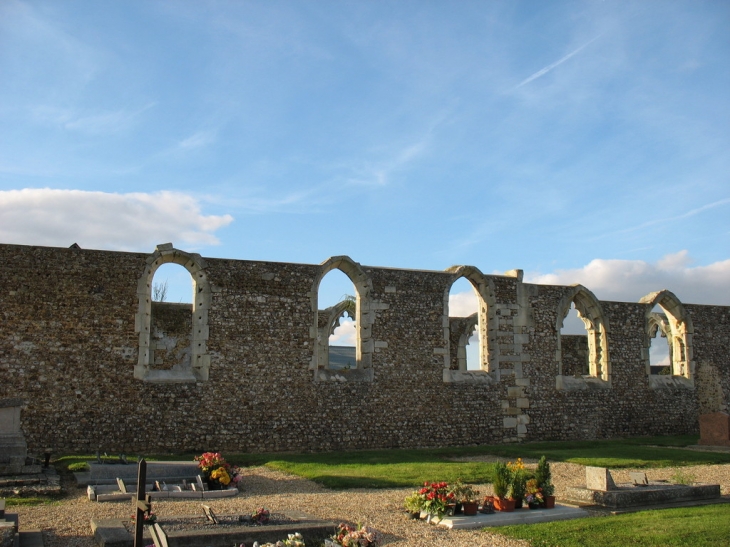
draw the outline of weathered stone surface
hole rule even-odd
[[[587,466],[586,469],[586,488],[590,490],[605,491],[615,490],[616,486],[610,472],[607,468]]]
[[[474,266],[457,266],[442,272],[363,266],[346,257],[334,257],[317,265],[203,258],[162,245],[156,254],[132,253],[0,244],[0,268],[4,281],[0,327],[0,396],[24,399],[20,425],[31,454],[50,448],[55,452],[124,453],[219,450],[231,452],[295,451],[480,444],[549,439],[588,439],[698,432],[699,408],[725,409],[730,396],[730,315],[727,307],[680,304],[663,290],[640,302],[598,302],[583,288],[526,284],[517,276],[484,275]],[[332,268],[340,268],[352,281],[359,302],[357,368],[343,373],[321,365],[317,292],[321,278]],[[206,277],[190,323],[154,316],[159,310],[146,302],[149,274],[157,261],[184,257],[190,275]],[[682,375],[658,383],[649,379],[647,317],[658,301],[682,321]],[[459,277],[467,277],[482,295],[475,330],[484,342],[482,371],[461,371],[456,325],[448,316],[448,290]],[[575,377],[577,364],[585,355],[585,345],[574,351],[567,336],[561,341],[558,325],[572,297],[602,326],[593,348],[601,376]],[[156,339],[145,330],[158,326],[164,334]]]
[[[730,446],[730,415],[725,412],[716,412],[714,413],[699,415],[700,433],[699,445],[722,446]]]

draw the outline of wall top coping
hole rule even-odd
[[[0,408],[15,407],[20,407],[24,406],[25,402],[22,398],[7,398],[5,399],[0,399]]]

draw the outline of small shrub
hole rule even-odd
[[[671,478],[673,483],[678,484],[686,485],[690,485],[694,483],[696,478],[694,474],[683,469],[677,469],[673,474]]]
[[[85,472],[90,470],[90,468],[87,462],[77,462],[68,465],[68,470],[72,472]]]

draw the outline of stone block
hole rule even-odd
[[[514,428],[518,425],[517,422],[517,418],[513,417],[506,417],[504,418],[503,419],[503,427],[506,428]]]
[[[712,446],[730,446],[730,414],[723,412],[716,412],[712,413],[699,415],[700,433],[700,439],[698,444]]]
[[[526,425],[522,424],[518,424],[517,427],[517,431],[518,435],[527,433],[527,429]]]
[[[590,490],[605,491],[615,490],[616,486],[610,472],[607,468],[597,467],[592,467],[588,466],[586,469],[586,488]]]
[[[508,387],[507,390],[509,399],[510,398],[519,398],[524,397],[524,391],[523,387],[519,386],[515,387]]]
[[[525,398],[517,398],[516,405],[519,408],[529,408],[530,404],[529,403],[529,399]]]

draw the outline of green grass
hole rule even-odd
[[[647,511],[615,516],[589,518],[529,525],[523,525],[493,528],[487,530],[515,538],[528,540],[532,547],[623,547],[628,545],[635,547],[730,547],[730,504],[719,504],[708,506]]]
[[[671,436],[592,441],[550,442],[430,449],[402,449],[304,454],[223,454],[230,463],[238,465],[263,465],[312,480],[333,489],[407,487],[420,485],[426,481],[442,481],[452,482],[459,479],[467,483],[492,483],[493,464],[481,462],[456,462],[453,458],[475,455],[496,455],[514,459],[518,457],[537,459],[544,454],[552,462],[558,461],[613,468],[634,468],[669,467],[708,464],[730,463],[730,454],[713,452],[699,452],[675,448],[696,444],[697,436]],[[69,464],[95,459],[95,456],[65,456],[56,460],[57,467],[66,469]],[[164,460],[192,461],[192,455],[152,455],[145,458],[150,461]]]

